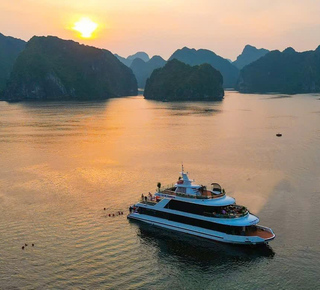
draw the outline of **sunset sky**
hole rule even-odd
[[[72,39],[82,43],[106,49],[123,56],[127,56],[138,51],[145,51],[151,56],[156,54],[168,58],[175,50],[184,46],[195,48],[207,48],[226,58],[234,59],[239,55],[246,44],[250,44],[259,48],[276,49],[282,50],[289,46],[294,47],[297,51],[314,50],[320,43],[320,0],[165,0],[88,0],[84,1],[76,0],[0,0],[0,32],[7,35],[27,40],[34,35],[54,35],[64,39]],[[83,38],[80,33],[72,29],[77,21],[82,17],[86,17],[97,23],[98,27],[91,38]]]

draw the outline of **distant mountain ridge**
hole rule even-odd
[[[15,38],[8,36],[6,36],[0,33],[0,91],[3,91],[10,76],[10,74],[13,68],[14,63],[20,52],[25,48],[26,42],[20,39]]]
[[[147,82],[145,88],[144,95],[146,99],[150,99],[162,101],[211,101],[222,100],[224,95],[224,91],[222,86],[223,80],[221,73],[208,64],[205,64],[193,66],[188,65],[180,61],[174,59],[167,62],[165,67],[154,70]]]
[[[263,93],[274,92],[290,94],[303,93],[313,93],[320,92],[320,46],[314,51],[296,52],[292,47],[288,48],[281,52],[277,50],[270,52],[256,61],[244,67],[241,71],[237,84],[235,88],[241,92],[246,93]]]
[[[257,60],[268,53],[270,51],[264,48],[258,49],[255,47],[250,45],[246,45],[242,52],[237,58],[237,60],[232,63],[240,70],[245,66]]]
[[[148,54],[144,52],[138,52],[134,54],[127,57],[128,60],[132,60],[132,61],[137,58],[139,58],[146,62],[150,60],[150,58]]]
[[[5,92],[4,98],[9,100],[87,100],[106,99],[112,97],[128,96],[137,94],[137,85],[136,80],[130,68],[123,65],[110,51],[83,45],[70,40],[63,40],[59,38],[51,36],[45,37],[38,37],[34,36],[29,41],[26,47],[18,57],[15,63],[7,86]]]
[[[78,42],[63,40],[53,36],[45,37],[34,37],[27,43],[22,40],[0,34],[0,98],[9,100],[32,99],[101,99],[120,96],[137,94],[137,78],[139,87],[143,88],[154,70],[165,66],[166,61],[159,56],[150,57],[144,52],[138,52],[125,58],[118,55],[112,55],[109,51],[79,44]],[[290,47],[281,52],[277,50],[269,52],[265,49],[258,49],[250,45],[246,45],[242,52],[233,63],[209,50],[203,49],[196,50],[185,47],[177,50],[172,54],[169,60],[177,59],[187,64],[194,65],[207,63],[220,72],[224,78],[224,87],[231,87],[235,80],[234,88],[245,93],[256,93],[277,92],[290,94],[295,93],[309,93],[320,92],[320,46],[314,51],[307,51],[299,53]],[[241,69],[240,76],[237,67]],[[176,64],[176,68],[183,68]]]
[[[115,57],[122,63],[128,67],[130,67],[132,61],[128,60],[125,58],[117,54],[114,54]]]
[[[135,58],[132,63],[130,67],[135,75],[138,83],[138,87],[140,88],[144,88],[147,80],[155,69],[163,67],[166,63],[166,62],[162,57],[158,56],[153,56],[150,60],[146,62],[143,60],[139,58]]]
[[[144,62],[148,62],[150,59],[148,54],[144,52],[137,52],[136,54],[130,55],[126,58],[123,57],[117,54],[114,54],[118,59],[119,60],[128,67],[130,67],[133,61],[138,58],[142,59]]]
[[[169,60],[176,59],[192,66],[207,63],[217,70],[220,71],[223,77],[223,87],[228,88],[233,88],[236,83],[239,74],[239,70],[231,63],[228,60],[221,57],[209,50],[203,49],[195,50],[197,49],[192,49],[185,47],[177,50],[170,56]]]

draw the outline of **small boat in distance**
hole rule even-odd
[[[161,188],[161,184],[158,184],[158,191],[154,194],[142,195],[140,201],[129,208],[128,219],[139,221],[163,228],[196,236],[211,240],[227,243],[248,245],[265,244],[274,239],[276,235],[270,228],[258,225],[259,221],[258,217],[250,213],[246,207],[236,204],[235,199],[227,195],[218,183],[211,183],[211,189],[207,189],[207,186],[193,184],[184,170],[182,165],[182,170],[181,175],[176,183],[172,187]]]

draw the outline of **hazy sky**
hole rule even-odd
[[[314,0],[146,0],[0,0],[0,32],[4,34],[27,40],[34,35],[55,35],[64,39],[72,39],[82,43],[108,49],[115,53],[126,56],[137,51],[144,51],[151,55],[157,54],[167,58],[177,49],[186,46],[194,48],[207,48],[226,58],[234,60],[246,44],[269,49],[278,49],[282,50],[289,46],[294,47],[297,51],[314,50],[320,43],[320,0]],[[100,24],[94,39],[81,39],[71,28],[78,19],[83,16],[88,17]]]

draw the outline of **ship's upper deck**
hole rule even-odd
[[[188,173],[184,172],[182,167],[181,176],[178,180],[174,185],[163,188],[159,188],[158,192],[154,194],[160,198],[172,198],[190,203],[201,204],[216,206],[223,206],[230,205],[235,203],[235,199],[226,195],[225,192],[218,183],[212,183],[211,185],[212,189],[208,189],[207,186],[193,184],[193,180],[189,180]]]
[[[168,198],[182,201],[184,202],[196,204],[210,206],[224,206],[231,205],[235,203],[235,199],[229,196],[225,195],[226,194],[216,197],[208,198],[201,196],[193,197],[181,194],[182,195],[178,195],[173,192],[163,191],[165,192],[159,192],[155,193],[155,197],[160,199],[164,198]]]

